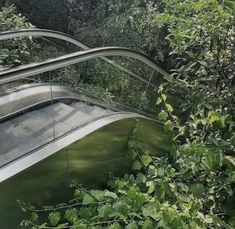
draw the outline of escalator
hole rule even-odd
[[[146,150],[160,156],[171,150],[171,146],[163,130],[163,125],[144,111],[121,104],[108,102],[84,91],[49,82],[31,83],[25,83],[24,80],[29,77],[93,58],[103,58],[116,67],[124,68],[105,57],[112,55],[127,55],[138,59],[163,74],[168,75],[144,55],[128,49],[120,48],[100,48],[77,52],[42,62],[25,65],[0,72],[0,86],[20,80],[20,84],[5,91],[0,97],[0,204],[0,228],[15,229],[20,228],[19,223],[24,213],[18,208],[16,199],[40,205],[44,203],[54,204],[58,202],[67,201],[72,191],[68,186],[74,181],[93,188],[102,187],[106,182],[110,173],[119,176],[123,175],[131,169],[131,160],[127,154],[127,144],[131,131],[138,118],[139,126],[136,136],[138,143]],[[8,39],[19,36],[32,35],[32,34],[14,32],[11,37],[7,36],[12,32],[0,34],[0,40]],[[140,82],[144,82],[151,86],[151,82],[144,79]],[[136,74],[126,70],[131,76],[136,78]],[[44,30],[41,35],[46,35]],[[35,30],[38,34],[41,30]]]

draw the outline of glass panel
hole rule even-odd
[[[36,76],[28,79],[20,80],[7,84],[1,85],[0,106],[0,139],[1,143],[0,156],[0,167],[24,155],[54,139],[53,122],[51,102],[51,89],[49,84],[44,84],[38,83],[40,77]]]

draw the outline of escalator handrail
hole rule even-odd
[[[30,29],[24,29],[13,31],[9,31],[1,32],[0,35],[0,41],[5,40],[12,39],[20,37],[28,37],[32,36],[37,37],[47,37],[54,38],[68,42],[72,44],[85,50],[89,49],[91,48],[79,41],[75,38],[62,32],[44,29],[38,29],[32,28]],[[101,57],[101,59],[123,71],[143,82],[150,85],[150,86],[155,87],[155,85],[151,83],[150,84],[147,80],[133,72],[117,63],[105,57]]]
[[[57,69],[88,60],[93,59],[100,57],[115,56],[124,56],[133,58],[138,60],[144,63],[153,69],[162,74],[165,78],[169,78],[171,76],[167,72],[162,69],[152,60],[146,55],[128,48],[120,47],[102,47],[100,48],[95,48],[87,50],[72,53],[48,60],[36,63],[21,65],[21,66],[1,71],[0,74],[0,85],[6,83],[32,76],[36,74],[42,73]]]

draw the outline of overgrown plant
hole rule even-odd
[[[89,190],[77,184],[73,185],[74,191],[74,196],[68,204],[62,203],[56,206],[46,207],[42,209],[37,209],[33,206],[28,206],[21,202],[21,207],[24,211],[28,211],[31,215],[28,220],[24,220],[21,225],[33,228],[102,228],[117,229],[121,228],[132,229],[136,229],[141,228],[146,229],[163,228],[186,229],[221,228],[232,229],[235,222],[226,223],[228,214],[223,204],[232,196],[232,183],[234,182],[235,174],[230,171],[229,166],[224,169],[225,163],[224,158],[214,153],[209,147],[205,147],[202,142],[193,142],[176,147],[177,150],[163,157],[152,157],[149,152],[143,150],[141,146],[136,142],[135,135],[138,130],[138,120],[130,135],[128,145],[128,152],[133,161],[133,174],[126,174],[124,178],[118,178],[110,180],[106,190]],[[43,216],[48,215],[48,221],[42,223]]]

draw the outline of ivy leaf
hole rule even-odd
[[[51,225],[53,226],[57,226],[61,218],[61,217],[59,212],[51,212],[48,217],[48,219]]]

